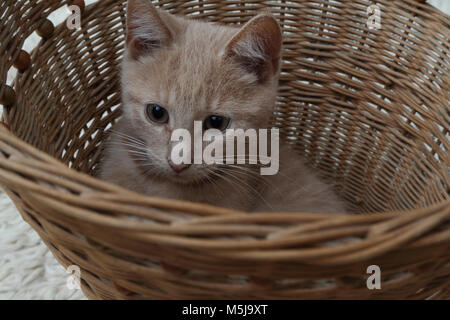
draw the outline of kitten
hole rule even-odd
[[[222,130],[229,128],[250,129],[269,128],[269,121],[277,94],[281,60],[282,34],[277,22],[270,14],[259,14],[240,29],[184,19],[156,9],[149,0],[128,0],[126,50],[122,66],[123,115],[116,125],[107,145],[99,172],[99,178],[147,195],[204,203],[246,211],[345,212],[344,206],[329,186],[324,183],[286,146],[280,148],[280,172],[274,176],[261,176],[259,166],[203,165],[176,165],[169,159],[175,143],[171,142],[172,131],[182,127],[193,133],[194,121],[203,121],[205,128]]]

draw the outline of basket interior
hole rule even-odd
[[[367,30],[367,8],[372,1],[254,1],[250,3],[226,1],[155,1],[159,6],[173,13],[219,23],[240,24],[249,20],[258,10],[269,7],[279,20],[284,30],[283,69],[278,100],[273,113],[273,124],[281,128],[283,139],[292,144],[305,159],[323,174],[349,202],[353,211],[366,212],[419,208],[449,199],[450,182],[449,173],[450,108],[449,95],[449,18],[430,6],[413,1],[377,1],[384,15],[381,30]],[[58,26],[50,38],[43,39],[31,55],[32,65],[15,79],[16,103],[5,111],[4,116],[14,134],[79,171],[93,173],[98,163],[108,131],[120,115],[120,63],[123,52],[126,1],[102,0],[87,7],[83,13],[81,30],[69,30],[64,23]],[[2,81],[26,39],[33,33],[39,21],[61,6],[61,2],[52,0],[26,6],[19,2],[15,11],[6,18],[4,32],[15,36],[13,45],[7,45],[2,58]],[[13,1],[6,1],[2,6],[14,6]],[[14,24],[14,19],[31,23]]]

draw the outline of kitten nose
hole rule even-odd
[[[189,168],[192,165],[186,164],[178,164],[180,165],[175,164],[170,160],[168,160],[168,162],[170,166],[175,172],[179,174],[180,173],[185,170]]]

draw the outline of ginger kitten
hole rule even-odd
[[[156,9],[149,0],[129,0],[128,7],[126,50],[122,66],[123,115],[115,127],[107,145],[99,172],[100,178],[138,192],[153,196],[198,202],[247,211],[345,212],[344,205],[328,185],[324,183],[285,145],[280,148],[279,174],[272,176],[261,176],[259,166],[218,164],[176,165],[171,160],[171,152],[175,145],[171,140],[172,131],[181,128],[194,132],[194,121],[202,121],[206,129],[226,130],[231,128],[248,129],[269,128],[269,120],[276,98],[280,71],[282,39],[281,29],[275,19],[269,14],[258,15],[241,28],[228,27],[181,18]]]

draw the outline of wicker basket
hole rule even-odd
[[[367,28],[367,7],[373,3],[367,0],[349,1],[307,0],[275,1],[158,1],[158,5],[171,12],[217,22],[233,24],[246,22],[260,9],[270,7],[285,31],[284,62],[279,98],[273,114],[273,123],[282,128],[283,136],[330,181],[336,183],[337,189],[359,215],[334,215],[301,213],[251,214],[198,204],[173,201],[140,195],[88,176],[95,170],[109,128],[120,115],[119,66],[123,49],[126,0],[103,0],[83,8],[81,30],[69,30],[65,24],[54,27],[47,16],[68,2],[55,0],[5,0],[0,3],[0,96],[5,109],[0,127],[0,183],[14,202],[23,217],[38,233],[63,266],[76,265],[81,268],[82,288],[88,299],[209,299],[410,298],[450,298],[450,158],[449,49],[450,19],[423,1],[379,0],[381,30]],[[367,268],[372,265],[381,267],[382,290],[367,289]],[[29,55],[21,50],[25,41],[35,30],[43,39]],[[6,86],[6,75],[14,66],[21,71],[13,84]],[[146,222],[138,222],[129,216],[146,217]],[[352,242],[340,241],[349,237],[358,239]],[[84,1],[67,1],[78,5]]]

